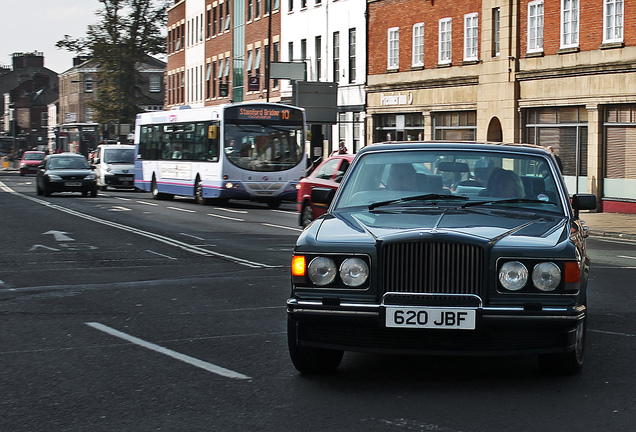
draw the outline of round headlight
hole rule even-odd
[[[521,262],[515,261],[507,262],[501,267],[499,273],[499,281],[504,288],[511,291],[516,291],[522,289],[526,284],[528,277],[528,270]]]
[[[536,265],[533,270],[532,275],[533,284],[540,290],[545,291],[553,291],[560,284],[561,278],[561,272],[559,267],[555,264],[551,262],[543,262]]]
[[[339,272],[341,278],[345,285],[353,287],[357,287],[362,285],[367,281],[369,274],[369,269],[367,264],[361,258],[348,258],[342,262]]]
[[[311,261],[308,267],[308,274],[310,279],[315,285],[322,286],[328,285],[334,281],[337,273],[336,265],[332,259],[324,257],[317,257]]]

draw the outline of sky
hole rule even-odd
[[[55,43],[67,34],[74,38],[85,37],[88,25],[99,22],[99,18],[94,12],[100,9],[101,3],[97,0],[0,0],[0,65],[11,66],[13,52],[44,52],[44,66],[58,73],[62,72],[72,67],[73,53],[55,47]]]

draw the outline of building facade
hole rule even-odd
[[[306,80],[312,82],[335,82],[337,86],[337,123],[331,126],[327,138],[332,147],[325,149],[325,154],[337,149],[339,142],[343,141],[350,152],[356,152],[365,145],[364,123],[366,114],[365,108],[366,102],[365,92],[367,43],[366,38],[366,0],[286,0],[283,5],[284,10],[281,17],[281,39],[285,61],[292,62],[304,62],[306,66]],[[282,80],[281,90],[283,99],[291,99],[293,89],[290,80]]]
[[[280,50],[280,0],[247,0],[243,1],[225,0],[176,0],[168,11],[168,27],[167,50],[168,56],[166,80],[166,107],[188,105],[194,107],[253,100],[280,101],[279,80],[268,79],[268,61],[278,61]]]
[[[93,118],[93,110],[89,103],[97,97],[99,64],[96,60],[78,57],[73,60],[73,67],[59,74],[59,100],[56,108],[57,112],[57,121],[50,125],[54,132],[51,136],[50,149],[54,151],[67,151],[85,154],[96,148],[103,136],[107,134],[109,138],[125,142],[132,131],[133,125],[119,125],[119,132],[116,125],[99,125]],[[165,87],[164,83],[165,63],[148,55],[137,67],[139,74],[139,80],[138,87],[141,93],[141,101],[139,107],[140,111],[157,111],[162,109],[165,98]]]
[[[636,145],[631,138],[636,132],[636,98],[631,89],[636,88],[636,11],[625,10],[623,0],[604,0],[583,4],[578,0],[540,0],[512,2],[497,0],[459,0],[453,3],[411,0],[369,0],[368,33],[367,138],[369,142],[400,140],[436,139],[518,142],[528,142],[552,147],[564,163],[563,173],[570,191],[596,193],[602,210],[636,213]]]

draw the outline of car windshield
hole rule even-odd
[[[24,156],[24,160],[43,160],[45,156],[45,154],[43,153],[25,153]]]
[[[51,159],[49,165],[49,169],[87,169],[88,167],[86,160],[80,157],[58,157]]]
[[[104,162],[110,164],[115,164],[119,163],[126,164],[134,164],[134,149],[106,149],[104,152]]]
[[[334,206],[334,210],[346,210],[360,207],[369,211],[394,211],[397,207],[409,208],[450,206],[460,208],[499,208],[554,212],[562,213],[564,203],[560,200],[559,183],[554,178],[560,174],[550,156],[502,151],[487,151],[436,149],[374,152],[363,155],[353,167],[345,185],[341,186],[340,196]]]

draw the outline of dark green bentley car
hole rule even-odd
[[[304,374],[336,371],[345,351],[472,355],[537,354],[540,367],[553,372],[577,373],[583,364],[587,309],[586,289],[590,263],[585,247],[586,233],[577,213],[596,208],[596,198],[588,193],[569,196],[555,158],[541,146],[434,142],[370,145],[359,152],[337,192],[332,189],[313,189],[312,201],[331,204],[328,213],[312,222],[297,239],[292,262],[292,294],[287,302],[289,351],[295,367]]]

